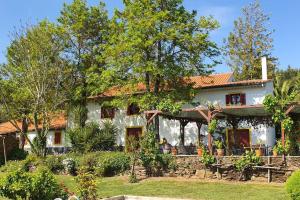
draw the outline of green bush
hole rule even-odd
[[[95,153],[90,153],[82,155],[79,156],[79,165],[82,169],[83,166],[87,171],[94,172],[97,165],[98,165],[99,153],[97,152]]]
[[[56,181],[52,173],[48,169],[42,168],[35,173],[30,173],[20,169],[10,173],[5,177],[0,179],[0,195],[14,200],[21,199],[41,200],[39,199],[47,200],[52,200],[58,197],[65,199],[67,195],[59,186]]]
[[[215,163],[216,163],[216,158],[214,156],[207,153],[206,149],[204,149],[202,156],[200,159],[201,164],[202,163],[207,167]]]
[[[48,156],[47,156],[45,160],[45,164],[48,168],[50,170],[54,173],[58,173],[64,170],[64,166],[62,162],[63,158],[60,156],[50,155]]]
[[[28,152],[18,148],[14,148],[9,154],[8,156],[8,160],[22,160],[26,159],[26,158],[28,154]]]
[[[106,152],[101,155],[100,156],[98,160],[98,164],[96,169],[96,173],[101,176],[113,176],[124,172],[129,169],[130,169],[130,158],[125,153],[119,152]]]
[[[118,130],[110,121],[107,121],[103,122],[101,129],[98,124],[94,123],[89,123],[83,128],[77,128],[68,130],[67,133],[70,139],[70,141],[72,145],[73,151],[83,153],[102,150],[105,151],[109,150],[113,150],[114,146],[116,143],[116,137]]]
[[[295,172],[288,178],[288,179],[286,183],[286,188],[287,192],[291,198],[293,200],[300,200],[300,170],[299,170]]]
[[[246,151],[246,153],[238,160],[234,163],[235,168],[239,171],[243,171],[245,169],[256,165],[260,165],[261,163],[262,162],[260,157],[256,156],[255,152],[253,151]]]

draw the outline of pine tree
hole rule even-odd
[[[277,59],[272,55],[273,45],[273,40],[271,36],[274,31],[269,29],[269,24],[270,16],[264,13],[258,1],[253,2],[255,3],[250,3],[249,5],[242,9],[242,16],[234,21],[234,30],[230,33],[228,37],[225,41],[226,47],[226,51],[225,53],[228,57],[228,64],[234,72],[235,79],[238,80],[261,79],[261,56],[267,56],[268,60],[268,77],[272,78],[274,74]]]

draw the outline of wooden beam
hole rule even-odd
[[[285,114],[287,115],[292,111],[295,109],[296,105],[290,105],[288,109],[286,110]]]
[[[159,113],[160,112],[155,112],[149,119],[147,122],[147,124],[150,124],[153,120]]]
[[[200,109],[198,109],[195,111],[199,112],[202,117],[208,122],[210,121],[209,117]]]

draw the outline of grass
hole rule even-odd
[[[125,177],[114,177],[110,178],[103,178],[97,180],[98,193],[100,198],[121,195],[127,195],[150,196],[165,197],[184,198],[208,200],[241,200],[239,199],[256,200],[258,199],[263,200],[277,200],[288,199],[284,189],[283,185],[273,185],[249,183],[231,182],[211,182],[194,179],[172,178],[151,178],[134,184],[130,184]],[[76,183],[73,177],[67,176],[57,176],[58,182],[63,182],[71,191],[76,192]]]

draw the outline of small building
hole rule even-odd
[[[47,148],[49,153],[62,153],[68,150],[70,146],[67,140],[66,133],[66,127],[67,121],[65,116],[62,115],[55,118],[51,121],[51,123],[47,137]],[[17,129],[17,128],[13,126],[10,122],[3,122],[5,123],[0,123],[0,135],[4,134],[15,138],[19,143],[20,137],[19,133]],[[28,127],[28,137],[30,141],[34,141],[33,140],[36,136],[35,129],[34,125],[31,122]],[[30,145],[27,140],[25,143],[24,149],[30,151]],[[21,122],[18,122],[18,127],[21,127]]]

